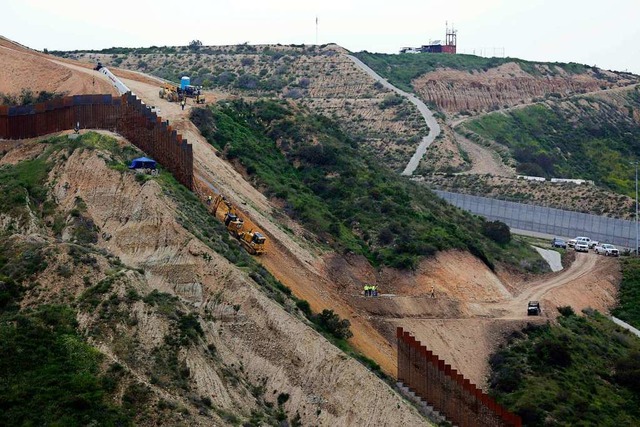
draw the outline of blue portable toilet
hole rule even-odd
[[[132,161],[129,167],[129,169],[156,169],[156,163],[157,162],[152,159],[145,157],[141,157],[133,160]]]
[[[190,77],[186,76],[183,76],[181,79],[181,83],[180,88],[183,90],[188,86],[190,85]]]

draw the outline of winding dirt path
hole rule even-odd
[[[429,129],[428,135],[423,137],[415,152],[409,161],[401,175],[412,176],[426,152],[428,147],[430,146],[441,131],[440,127],[433,115],[424,102],[414,95],[406,92],[394,86],[357,58],[351,55],[345,55],[351,60],[364,72],[387,88],[406,98],[417,107],[424,119]]]
[[[468,154],[472,165],[471,170],[459,173],[463,175],[476,174],[488,174],[496,176],[515,176],[515,170],[504,164],[502,160],[497,153],[470,140],[457,132],[453,132],[454,136],[460,148]]]

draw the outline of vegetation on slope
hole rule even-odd
[[[0,105],[7,105],[12,106],[17,105],[22,106],[35,104],[53,100],[65,96],[67,93],[60,93],[44,91],[39,91],[34,93],[31,89],[23,88],[19,94],[7,94],[0,92]]]
[[[640,259],[633,257],[621,259],[622,272],[623,276],[619,292],[619,305],[612,312],[612,314],[639,329],[640,329]]]
[[[384,54],[364,51],[353,54],[379,74],[387,79],[394,85],[408,92],[413,92],[412,81],[422,75],[440,68],[447,68],[466,71],[486,71],[506,63],[515,62],[525,71],[535,76],[553,74],[553,68],[558,67],[567,72],[574,74],[582,74],[591,69],[595,71],[598,69],[575,63],[537,63],[514,58],[505,58],[493,57],[489,58],[472,55],[460,54],[453,55],[449,54]],[[538,65],[549,65],[554,67],[544,68]]]
[[[626,108],[621,109],[602,100],[578,97],[569,104],[538,104],[502,113],[492,113],[465,123],[463,129],[473,132],[467,135],[473,138],[475,134],[483,138],[493,140],[508,147],[512,155],[518,162],[517,169],[521,174],[547,177],[578,178],[591,180],[612,190],[629,195],[634,192],[634,168],[630,161],[640,159],[640,128],[634,119],[634,113],[640,109],[640,93],[638,89],[628,92]]]
[[[283,394],[274,405],[262,386],[251,383],[242,370],[221,367],[221,376],[257,405],[250,413],[232,413],[216,406],[209,397],[195,396],[184,354],[187,348],[203,349],[213,365],[220,362],[213,344],[205,342],[203,326],[208,320],[172,295],[155,290],[140,295],[141,269],[130,269],[108,252],[94,246],[96,233],[85,203],[79,198],[71,212],[62,212],[52,199],[47,181],[49,171],[77,150],[96,150],[110,168],[128,174],[127,162],[141,153],[130,145],[120,145],[114,138],[90,132],[74,140],[63,137],[47,139],[45,151],[37,158],[0,168],[0,215],[4,215],[0,238],[0,406],[0,425],[51,425],[125,425],[153,422],[161,417],[166,424],[177,423],[194,409],[202,415],[213,414],[230,424],[256,425],[279,425],[286,420],[292,425],[299,425],[299,416],[286,413]],[[141,185],[149,179],[156,180],[177,205],[178,222],[213,249],[247,272],[265,293],[294,315],[308,318],[316,329],[348,354],[358,359],[382,376],[376,364],[353,350],[346,341],[351,335],[349,322],[328,309],[314,315],[306,301],[298,299],[241,248],[218,221],[213,221],[204,206],[195,196],[161,168],[159,176],[135,175]],[[144,310],[168,328],[166,338],[152,351],[142,348],[137,336],[137,319],[131,308],[133,304],[144,305]],[[116,357],[123,363],[108,363],[105,357],[86,342],[87,335],[100,342],[109,343]],[[72,233],[75,243],[55,242],[50,237],[60,238],[62,230],[72,224],[77,229],[77,220],[90,225],[81,233]],[[131,368],[140,373],[149,372],[148,383],[164,388],[172,398],[160,397],[130,373]],[[44,239],[26,239],[20,235],[31,220]],[[84,329],[77,328],[76,315],[83,318]],[[187,408],[181,402],[190,402],[195,406]],[[51,290],[61,284],[62,291]],[[39,305],[44,301],[54,305]],[[76,238],[86,234],[89,238]]]
[[[386,265],[401,268],[413,268],[421,258],[432,255],[439,250],[457,248],[470,251],[492,267],[498,259],[518,266],[521,259],[514,259],[514,252],[522,256],[514,244],[507,243],[499,244],[482,234],[483,221],[447,204],[432,193],[398,176],[373,158],[357,150],[356,145],[335,123],[325,117],[294,111],[287,103],[262,100],[251,104],[240,100],[194,111],[191,117],[207,140],[223,152],[229,160],[240,163],[269,196],[282,200],[287,213],[336,248],[364,255],[375,265]],[[541,267],[533,262],[533,269]]]
[[[569,306],[559,309],[563,315],[557,325],[528,326],[520,333],[514,333],[506,346],[491,357],[490,362],[492,370],[490,381],[491,393],[497,397],[498,401],[522,417],[525,426],[563,426],[584,425],[615,426],[640,424],[640,340],[595,311],[585,311],[585,317],[575,315]]]
[[[99,352],[88,345],[78,333],[75,312],[67,306],[44,306],[17,314],[2,310],[0,317],[0,425],[55,425],[74,426],[97,425],[130,425],[130,419],[121,408],[110,403],[113,390],[109,379],[100,372],[100,365],[103,358]],[[4,278],[0,283],[4,285],[8,279]]]
[[[130,417],[120,406],[112,404],[113,384],[101,371],[103,356],[87,344],[79,332],[74,310],[68,305],[44,305],[31,309],[19,309],[24,293],[39,286],[33,279],[47,268],[52,249],[44,242],[25,240],[10,235],[24,227],[33,213],[38,218],[52,213],[54,206],[47,199],[46,177],[51,166],[46,154],[38,158],[13,165],[3,166],[0,170],[0,213],[11,219],[0,234],[0,425],[59,425],[78,426],[99,423],[103,425],[130,425]]]
[[[99,50],[73,51],[50,51],[49,53],[66,58],[72,58],[88,54],[106,55],[109,65],[137,70],[178,83],[183,75],[189,75],[191,84],[211,88],[234,89],[263,92],[279,91],[286,87],[298,90],[291,93],[292,97],[301,93],[308,86],[308,81],[295,79],[290,74],[290,65],[294,58],[306,55],[312,56],[327,54],[324,49],[327,45],[254,46],[246,44],[231,46],[197,46],[192,44],[188,46],[162,47],[153,46],[146,48],[126,48],[116,47]],[[230,67],[226,60],[235,55],[243,56],[239,68]],[[258,71],[254,69],[255,64],[262,64]],[[218,63],[211,56],[217,57]]]

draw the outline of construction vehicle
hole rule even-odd
[[[255,255],[259,255],[265,253],[265,249],[266,237],[260,233],[252,230],[246,232],[241,232],[238,237],[242,245],[250,254]]]
[[[159,95],[161,99],[165,99],[169,102],[179,102],[183,100],[185,95],[181,95],[179,87],[170,83],[164,83],[159,91]]]
[[[226,212],[224,219],[224,223],[227,229],[234,237],[238,238],[244,225],[243,219],[239,217],[235,214],[231,212]]]
[[[258,255],[266,253],[266,238],[263,234],[252,229],[248,231],[241,231],[245,225],[245,222],[237,213],[234,205],[221,194],[219,194],[211,200],[208,195],[206,200],[210,200],[211,212],[216,219],[219,212],[222,217],[226,228],[232,236],[239,240],[242,246],[252,255]],[[223,210],[222,206],[226,206],[226,211]]]

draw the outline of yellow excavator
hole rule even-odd
[[[227,229],[234,237],[238,238],[244,225],[244,222],[242,218],[238,217],[235,213],[227,212],[224,218],[224,223]]]

